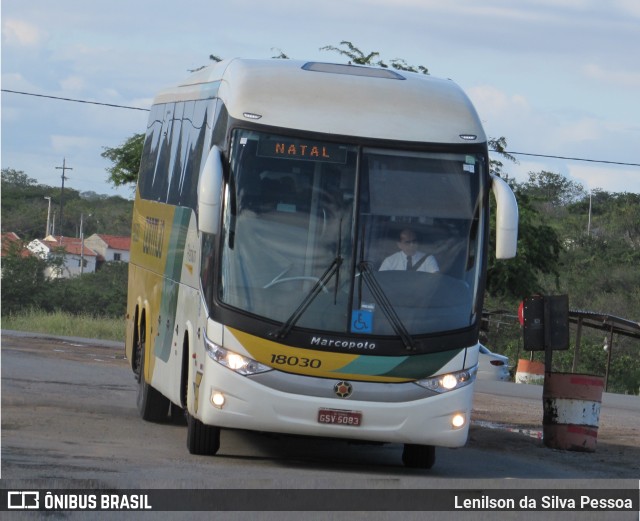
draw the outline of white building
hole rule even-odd
[[[119,236],[103,234],[94,234],[85,239],[84,245],[90,248],[98,254],[98,265],[103,262],[112,262],[114,261],[129,262],[130,254],[130,248],[131,240],[130,236]]]
[[[83,249],[81,239],[58,236],[49,236],[44,239],[36,239],[30,242],[27,247],[30,251],[44,259],[51,259],[57,257],[62,257],[62,263],[60,267],[50,267],[45,270],[45,275],[49,278],[68,278],[80,275],[86,273],[92,273],[96,271],[96,266],[98,257],[97,253],[85,244]]]

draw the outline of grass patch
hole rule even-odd
[[[2,317],[2,329],[42,333],[58,336],[67,336],[118,341],[124,342],[125,334],[125,319],[95,317],[87,315],[80,316],[62,312],[47,313],[39,310],[32,310],[14,314],[10,314]]]

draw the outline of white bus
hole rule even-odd
[[[138,409],[144,420],[161,421],[176,413],[187,417],[187,447],[192,454],[215,455],[219,449],[221,429],[235,429],[404,444],[403,464],[430,469],[435,460],[435,446],[460,447],[467,440],[479,347],[478,336],[486,275],[490,190],[497,198],[497,258],[515,256],[518,212],[513,194],[504,181],[489,174],[487,141],[476,112],[462,90],[451,81],[386,69],[315,62],[233,59],[203,69],[179,85],[157,94],[147,128],[134,209],[128,294],[126,353],[139,384]],[[407,248],[416,252],[414,266],[379,270],[384,259]]]

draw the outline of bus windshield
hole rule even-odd
[[[485,173],[483,155],[401,151],[281,136],[248,130],[235,130],[232,139],[229,178],[224,198],[224,219],[219,292],[221,302],[244,313],[275,322],[282,334],[295,327],[348,335],[424,335],[469,327],[475,320],[483,219],[481,188]]]

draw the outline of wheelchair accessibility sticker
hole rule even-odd
[[[369,310],[361,310],[353,310],[352,313],[351,332],[356,333],[372,333],[373,312]]]

